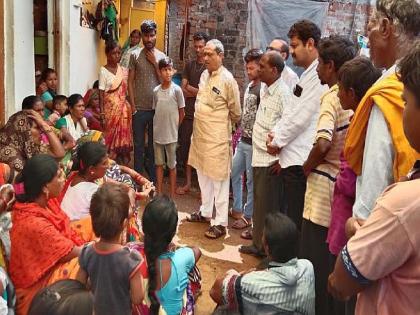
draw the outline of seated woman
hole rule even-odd
[[[12,171],[18,173],[22,170],[27,160],[36,154],[42,152],[46,152],[53,157],[59,160],[64,157],[65,152],[60,140],[40,114],[33,110],[27,110],[18,112],[11,116],[5,126],[0,129],[0,162],[8,164]],[[44,134],[48,139],[49,144],[48,148],[42,145],[41,140],[41,134]]]
[[[34,298],[29,311],[29,315],[37,315],[41,314],[46,315],[67,315],[71,314],[86,315],[93,315],[93,294],[87,289],[85,285],[76,280],[67,279],[69,280],[61,280],[39,291]]]
[[[78,257],[84,242],[70,226],[69,218],[61,209],[57,200],[64,183],[64,175],[57,162],[50,155],[38,154],[27,161],[24,168],[15,181],[16,202],[12,210],[12,219],[13,225],[10,233],[11,241],[11,255],[9,267],[9,271],[12,281],[16,287],[17,303],[16,314],[26,315],[33,297],[42,288],[60,279],[75,278],[78,270]]]
[[[134,170],[126,166],[117,164],[115,160],[109,159],[109,167],[105,175],[106,179],[126,184],[136,192],[136,199],[145,199],[154,188],[153,183]],[[84,143],[92,141],[95,142],[99,142],[105,145],[105,141],[102,132],[95,130],[91,130],[85,133],[77,142],[78,147]]]
[[[184,298],[189,282],[189,274],[201,256],[201,252],[197,247],[192,248],[186,247],[174,250],[171,243],[177,229],[178,219],[177,210],[173,201],[166,196],[160,196],[153,199],[146,207],[142,219],[142,226],[144,234],[144,251],[146,256],[148,269],[148,296],[151,302],[150,311],[152,315],[159,314],[160,303],[167,315],[172,315],[184,314],[182,312],[186,306]]]
[[[220,306],[214,314],[262,314],[280,314],[289,315],[298,314],[315,315],[315,283],[313,266],[310,261],[303,259],[297,259],[298,237],[298,231],[292,220],[280,213],[269,213],[266,218],[263,239],[263,245],[269,260],[268,268],[264,270],[239,273],[233,270],[228,271],[225,276],[217,278],[210,292],[210,296]]]
[[[89,130],[87,125],[87,121],[84,115],[85,110],[85,106],[83,98],[80,94],[74,94],[67,98],[67,103],[70,113],[65,116],[64,117],[66,121],[66,126],[70,134],[76,142],[85,132]]]
[[[109,165],[107,151],[105,145],[98,142],[87,142],[78,147],[77,152],[77,158],[72,166],[75,172],[71,173],[67,180],[62,193],[62,197],[61,206],[63,210],[69,217],[71,221],[83,219],[89,216],[90,203],[92,196],[97,190],[99,187],[97,180],[101,179],[104,177]]]
[[[9,212],[15,200],[15,196],[13,187],[11,184],[14,178],[10,171],[12,171],[7,164],[0,163],[0,267],[6,269],[10,258],[10,237],[9,233],[12,225],[11,218],[11,213]]]
[[[22,102],[22,110],[28,110],[32,109],[37,112],[43,117],[45,105],[39,96],[31,95],[26,97],[25,97]]]

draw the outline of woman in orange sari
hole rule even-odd
[[[62,211],[56,198],[60,193],[64,183],[64,174],[52,156],[41,154],[33,157],[27,161],[22,171],[18,176],[14,185],[17,201],[12,208],[12,221],[13,225],[10,233],[11,243],[11,255],[9,267],[9,272],[16,289],[17,302],[16,315],[26,315],[33,297],[41,289],[61,279],[74,279],[79,268],[78,257],[84,242],[70,226],[70,221],[67,215]]]
[[[117,163],[127,165],[130,160],[130,154],[133,148],[132,135],[132,113],[134,113],[134,109],[127,100],[127,70],[120,66],[119,62],[121,58],[121,49],[117,42],[112,41],[107,43],[105,51],[107,58],[107,64],[100,69],[99,78],[99,82],[100,118],[105,131],[105,142],[107,146],[110,158],[117,161]]]

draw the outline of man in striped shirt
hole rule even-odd
[[[257,314],[261,315],[278,314],[292,314],[315,315],[314,300],[315,300],[313,267],[310,261],[297,258],[298,230],[292,220],[285,215],[278,212],[268,213],[265,219],[263,242],[265,251],[269,261],[267,269],[258,271],[252,270],[239,273],[234,270],[230,270],[223,276],[217,278],[210,292],[212,299],[220,306],[214,314],[227,314],[231,315],[242,314]]]
[[[301,257],[311,260],[314,266],[316,282],[316,314],[337,314],[334,310],[332,300],[328,297],[326,292],[329,269],[328,261],[329,257],[328,247],[326,241],[331,215],[331,206],[335,180],[339,171],[340,157],[344,144],[346,132],[350,122],[352,111],[342,109],[338,96],[338,88],[337,83],[338,71],[345,62],[354,58],[356,53],[356,49],[353,43],[345,37],[339,36],[333,36],[321,39],[318,45],[319,61],[317,69],[318,75],[322,84],[327,84],[330,89],[321,98],[321,105],[314,145],[306,161],[303,166],[304,172],[307,177],[307,188],[305,196],[301,238]]]

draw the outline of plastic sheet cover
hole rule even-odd
[[[247,38],[246,47],[244,53],[252,48],[260,48],[264,50],[274,37],[280,37],[287,40],[287,34],[290,27],[297,21],[301,19],[308,19],[316,23],[322,29],[328,10],[329,2],[322,2],[306,0],[296,0],[292,1],[284,0],[249,0],[248,5]],[[297,72],[301,73],[303,69],[295,69]],[[291,57],[286,64],[291,64]]]

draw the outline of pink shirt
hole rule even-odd
[[[366,222],[349,241],[347,245],[348,253],[354,266],[361,275],[372,282],[366,289],[359,294],[356,309],[356,315],[411,315],[420,313],[420,179],[393,184],[379,198],[374,209]]]

